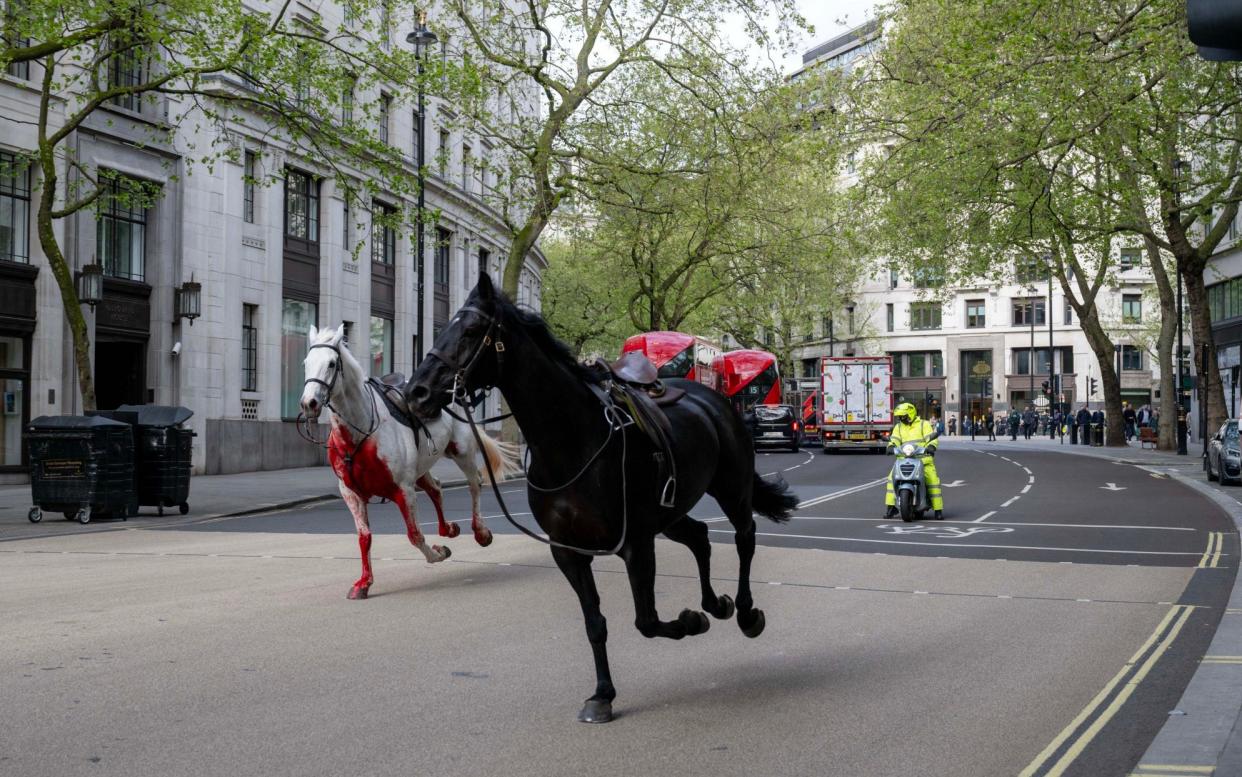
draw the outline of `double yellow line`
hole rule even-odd
[[[1224,532],[1210,532],[1207,547],[1197,566],[1199,568],[1219,568],[1220,562],[1223,546]]]
[[[1174,605],[1146,641],[1120,670],[1057,737],[1020,773],[1018,777],[1060,777],[1117,713],[1176,639],[1194,609],[1191,605]]]

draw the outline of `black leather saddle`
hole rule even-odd
[[[402,373],[396,372],[378,378],[374,377],[368,378],[367,384],[377,393],[388,409],[391,416],[399,423],[415,431],[422,429],[422,424],[410,412],[404,398],[404,388],[407,382],[405,377]]]
[[[600,367],[606,368],[611,377],[609,394],[613,402],[625,409],[636,425],[652,443],[656,450],[654,458],[665,481],[660,494],[660,507],[673,507],[675,502],[677,477],[675,460],[671,444],[672,428],[663,409],[678,402],[686,393],[684,389],[666,386],[659,380],[657,367],[641,352],[629,352],[612,364],[599,360]]]

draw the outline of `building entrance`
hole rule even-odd
[[[95,372],[96,406],[100,409],[113,409],[123,404],[143,404],[146,400],[145,370],[147,345],[146,341],[105,340],[95,343]]]

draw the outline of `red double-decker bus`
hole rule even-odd
[[[776,358],[773,354],[761,350],[743,349],[728,352],[719,357],[714,365],[718,380],[717,387],[734,405],[740,413],[758,404],[780,404],[782,399],[780,379]]]
[[[701,337],[674,331],[657,331],[630,336],[624,343],[622,353],[637,351],[641,352],[656,365],[660,378],[683,378],[714,386],[717,381],[713,367],[720,354],[720,349]]]

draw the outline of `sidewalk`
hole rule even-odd
[[[1242,575],[1234,578],[1229,602],[1205,655],[1211,659],[1200,664],[1176,706],[1132,774],[1192,774],[1208,776],[1242,775],[1242,672],[1238,671],[1242,655]],[[1202,458],[1202,444],[1189,443],[1186,457],[1171,452],[1142,449],[1136,441],[1125,448],[1074,446],[1044,437],[1013,441],[1007,437],[990,442],[983,438],[944,437],[941,442],[981,450],[1033,450],[1090,456],[1130,464],[1176,479],[1207,496],[1231,516],[1236,529],[1242,530],[1242,487],[1221,485],[1207,481]],[[1209,576],[1221,573],[1219,569],[1198,569],[1196,576]]]
[[[102,521],[84,526],[63,519],[62,515],[45,513],[43,521],[37,524],[28,521],[28,512],[32,506],[30,484],[0,486],[0,541],[83,531],[160,526],[174,526],[178,523],[261,511],[316,501],[340,499],[337,480],[331,469],[326,466],[193,477],[190,486],[188,515],[180,516],[176,507],[166,508],[162,518],[155,507],[145,507],[127,521]],[[432,474],[446,487],[465,484],[464,475],[450,459],[441,459],[432,467]]]

